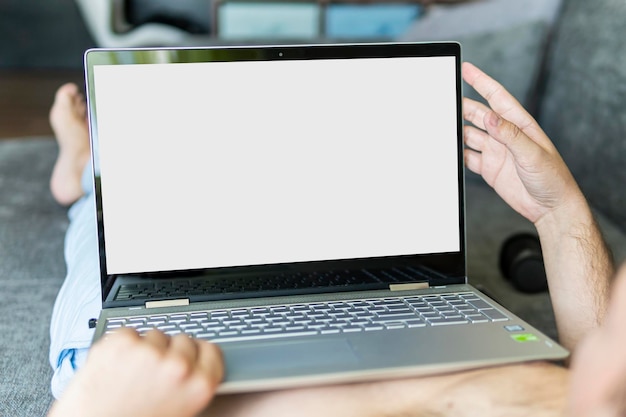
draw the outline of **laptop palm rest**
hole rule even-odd
[[[562,350],[535,329],[526,324],[525,333],[536,337],[531,343],[535,348],[535,353],[529,355],[526,343],[519,343],[500,322],[473,326],[455,326],[444,328],[423,328],[416,331],[409,329],[397,330],[392,341],[382,333],[378,335],[357,333],[346,336],[334,335],[323,339],[308,337],[279,344],[268,342],[259,342],[250,344],[230,343],[222,346],[227,372],[224,383],[218,391],[225,393],[268,390],[333,383],[353,382],[377,379],[425,375],[526,361],[536,359],[560,359]],[[465,341],[465,349],[458,349],[458,335]],[[432,350],[433,345],[439,346],[439,350]],[[508,321],[509,325],[518,321]]]
[[[304,368],[310,368],[310,371],[321,372],[329,372],[336,371],[338,367],[344,368],[347,366],[351,367],[358,364],[359,360],[348,341],[342,338],[319,340],[308,339],[302,340],[278,343],[261,342],[231,347],[224,350],[224,356],[228,373],[227,379],[237,380],[240,373],[245,375],[247,379],[256,374],[260,377],[267,377],[268,373],[275,375],[280,373],[286,376],[293,376],[302,375]],[[230,362],[234,366],[229,366]]]

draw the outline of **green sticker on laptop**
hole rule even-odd
[[[520,334],[513,334],[509,336],[516,341],[521,343],[525,342],[538,341],[539,339],[537,336],[531,333],[524,333]]]

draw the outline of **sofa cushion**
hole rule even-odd
[[[551,51],[546,70],[547,81],[545,94],[540,114],[540,122],[553,140],[592,204],[619,225],[622,229],[626,231],[626,171],[623,166],[626,153],[626,41],[624,30],[626,19],[626,3],[622,0],[567,0]]]
[[[13,417],[40,416],[45,415],[53,399],[49,389],[52,370],[48,361],[49,337],[49,328],[54,299],[61,286],[65,272],[63,253],[63,237],[68,224],[66,210],[55,204],[48,187],[48,181],[57,153],[57,144],[50,138],[29,138],[14,140],[0,140],[0,187],[2,194],[0,201],[0,318],[0,416]]]
[[[423,18],[419,19],[399,40],[406,41],[459,41],[463,48],[463,59],[474,63],[500,82],[527,107],[532,107],[537,77],[544,55],[544,51],[555,19],[558,15],[561,0],[483,0],[451,5],[430,5]],[[466,88],[465,94],[478,100],[478,95],[470,88]]]

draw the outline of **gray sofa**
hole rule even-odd
[[[448,19],[449,27],[460,27],[450,15],[469,26],[472,21],[479,30],[445,36],[461,40],[465,50],[465,56],[499,79],[533,111],[563,154],[597,213],[600,224],[619,262],[626,253],[626,177],[620,159],[626,155],[626,45],[623,27],[626,16],[626,4],[621,0],[563,0],[563,4],[555,6],[553,14],[533,14],[525,21],[500,22],[512,17],[502,13],[491,16],[483,23],[463,17],[463,13],[475,13],[476,9],[436,9],[407,35],[407,40],[423,40],[429,36],[444,37],[434,32]],[[0,361],[0,417],[43,416],[52,402],[49,387],[51,372],[47,357],[49,341],[48,328],[54,298],[64,278],[63,237],[67,225],[66,210],[57,206],[49,195],[47,183],[56,154],[56,144],[49,137],[0,141]],[[513,212],[478,177],[467,175],[467,231],[469,255],[468,268],[472,280],[515,312],[554,336],[554,323],[547,294],[521,294],[501,278],[498,266],[498,252],[503,241],[514,233],[533,230],[533,226]]]

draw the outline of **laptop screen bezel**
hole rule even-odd
[[[327,270],[345,270],[369,268],[408,267],[424,272],[419,280],[427,282],[432,286],[464,283],[466,279],[466,255],[463,144],[461,62],[461,49],[459,44],[454,42],[438,42],[434,43],[393,43],[314,45],[282,45],[235,47],[229,46],[194,48],[166,48],[92,49],[85,52],[85,70],[89,124],[92,150],[98,147],[98,130],[94,92],[94,67],[100,65],[123,64],[134,64],[214,62],[335,59],[406,57],[454,57],[456,74],[457,148],[458,174],[459,251],[454,252],[326,261],[302,262],[283,264],[240,266],[189,271],[163,271],[143,274],[142,278],[153,279],[174,279],[179,276],[229,277],[234,280],[245,279],[260,274],[306,272],[322,269]],[[97,151],[92,153],[92,165],[94,174],[94,191],[96,207],[102,299],[105,306],[131,305],[135,302],[115,303],[109,294],[114,287],[116,280],[125,275],[107,274],[106,247],[101,184],[99,175],[100,169]],[[309,290],[323,292],[363,288],[358,284],[340,285]],[[291,285],[286,279],[284,291],[272,291],[282,295],[290,292]],[[262,292],[243,295],[246,297],[269,296],[272,292]],[[380,289],[399,282],[397,277],[391,282],[381,282]],[[415,282],[416,278],[407,277],[405,282]],[[139,274],[127,274],[134,279]]]

